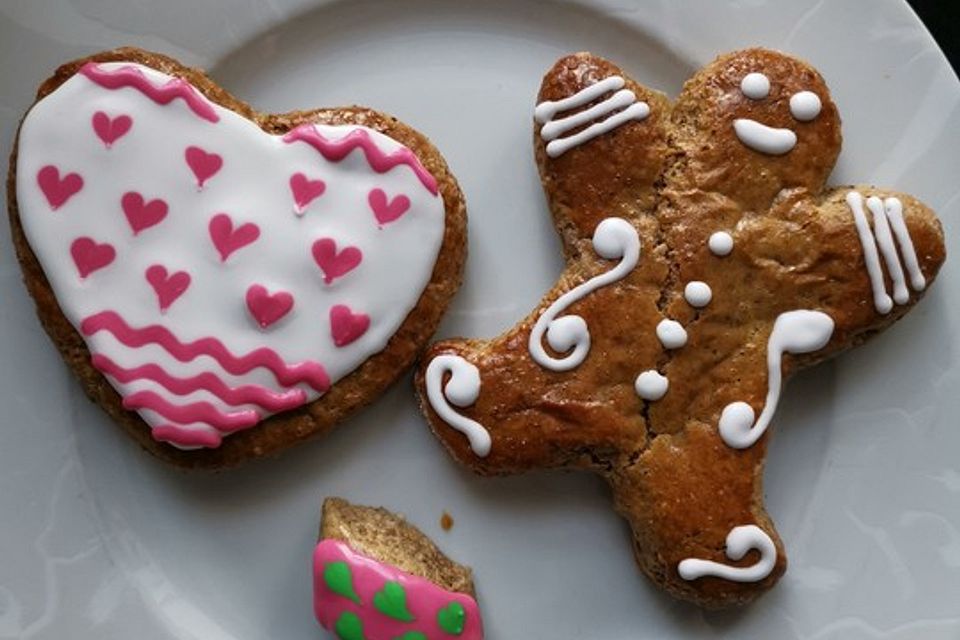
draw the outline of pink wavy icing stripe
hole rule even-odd
[[[229,433],[251,427],[260,420],[259,414],[251,408],[230,413],[222,412],[209,402],[202,401],[180,405],[171,403],[153,391],[139,391],[124,397],[123,402],[123,407],[132,410],[146,409],[153,411],[167,419],[184,424],[199,422],[207,424],[216,428],[222,432]]]
[[[211,104],[203,98],[194,86],[182,78],[173,78],[160,87],[153,85],[141,70],[133,66],[126,66],[111,70],[104,69],[96,63],[88,62],[78,72],[102,87],[112,90],[127,87],[134,88],[158,104],[165,105],[177,98],[183,99],[187,106],[199,117],[214,123],[219,122],[219,117]]]
[[[237,387],[230,387],[212,372],[205,372],[186,378],[177,377],[168,373],[156,364],[148,364],[132,368],[124,368],[102,354],[93,354],[92,359],[93,366],[107,375],[123,383],[146,379],[156,382],[172,393],[179,395],[185,395],[198,390],[205,390],[231,405],[255,404],[269,411],[276,412],[292,409],[302,405],[306,400],[306,393],[301,389],[291,389],[280,394],[260,385],[244,385]]]
[[[218,432],[213,433],[204,429],[192,429],[169,424],[157,426],[152,429],[152,436],[156,441],[167,442],[184,447],[197,447],[218,448],[222,442],[222,435]]]
[[[272,349],[262,347],[241,356],[235,356],[217,338],[207,337],[188,343],[182,343],[167,329],[159,325],[152,325],[142,328],[131,328],[116,311],[104,311],[85,318],[81,323],[81,332],[88,337],[102,330],[110,332],[123,344],[134,349],[149,344],[158,344],[180,362],[188,362],[202,355],[213,357],[227,372],[237,375],[246,373],[258,367],[267,368],[274,374],[280,384],[291,387],[303,381],[322,394],[330,388],[330,379],[323,366],[317,362],[307,361],[289,365]]]
[[[300,141],[310,144],[328,160],[338,162],[355,149],[361,148],[370,167],[379,173],[384,173],[399,165],[406,165],[413,171],[427,190],[435,196],[438,192],[437,180],[426,169],[417,157],[410,149],[403,147],[388,154],[383,152],[372,139],[368,131],[359,128],[345,136],[336,140],[327,139],[319,133],[313,125],[303,123],[284,135],[283,140],[288,143]]]

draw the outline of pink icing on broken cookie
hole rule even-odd
[[[108,149],[120,138],[126,134],[132,128],[132,118],[124,114],[111,118],[104,111],[97,111],[92,117],[92,126],[96,134]]]
[[[213,108],[188,81],[181,78],[171,78],[161,86],[154,85],[139,68],[131,65],[113,69],[107,69],[97,63],[89,62],[80,67],[79,73],[104,88],[112,90],[128,87],[135,89],[158,104],[165,105],[178,98],[182,99],[197,116],[214,123],[219,122],[219,117]]]
[[[419,633],[428,640],[483,640],[483,626],[476,600],[466,594],[451,592],[427,580],[355,552],[346,543],[328,539],[320,542],[315,548],[313,556],[314,611],[319,624],[332,631],[344,615],[355,616],[359,619],[364,640],[393,640]],[[385,597],[384,588],[389,583],[396,585],[392,589],[404,593],[406,620],[387,614],[374,602]],[[450,610],[451,606],[462,608],[462,627],[459,633],[453,633],[443,628],[440,621],[443,611]],[[345,574],[355,599],[344,594],[341,589],[334,591],[325,575],[331,565]]]
[[[380,149],[366,130],[356,129],[340,139],[332,140],[325,137],[312,125],[304,124],[296,127],[283,137],[284,141],[290,143],[301,141],[311,145],[328,160],[338,162],[358,148],[362,150],[370,167],[379,173],[384,173],[400,165],[406,165],[412,170],[426,189],[433,195],[437,195],[438,191],[437,181],[423,166],[414,152],[404,146],[386,154]]]

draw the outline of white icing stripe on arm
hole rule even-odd
[[[776,548],[771,538],[761,529],[755,525],[743,525],[731,530],[726,539],[726,557],[733,561],[738,561],[744,558],[751,549],[760,552],[760,559],[752,565],[745,567],[734,567],[713,561],[691,558],[681,561],[677,567],[680,578],[689,581],[708,576],[712,576],[736,582],[758,582],[768,577],[775,567],[777,556]]]
[[[585,359],[590,349],[591,339],[588,327],[582,317],[575,315],[556,317],[568,307],[593,292],[626,277],[638,264],[640,253],[640,240],[636,229],[626,220],[619,218],[605,218],[597,227],[593,236],[594,251],[601,257],[608,260],[620,259],[616,267],[581,284],[559,297],[543,312],[531,330],[528,345],[531,356],[540,366],[553,371],[568,371],[580,365]],[[571,352],[561,358],[556,358],[547,353],[542,344],[544,337],[551,348],[558,353]]]
[[[870,196],[866,203],[873,216],[873,229],[876,243],[882,255],[893,284],[893,300],[898,304],[904,304],[909,301],[910,294],[907,288],[902,267],[897,252],[884,209],[883,201],[879,197]]]
[[[573,95],[558,101],[545,101],[536,106],[534,113],[535,119],[542,124],[550,120],[558,113],[582,106],[598,98],[609,91],[615,91],[624,87],[625,81],[621,76],[612,76],[585,88]]]
[[[747,402],[735,402],[728,405],[722,411],[718,426],[721,437],[728,446],[738,449],[749,448],[761,437],[768,427],[778,405],[782,380],[782,358],[784,353],[799,354],[811,353],[824,348],[832,336],[835,324],[832,318],[823,312],[807,310],[795,310],[780,314],[775,321],[767,346],[768,389],[763,410],[754,425],[755,412]]]
[[[612,76],[585,88],[573,95],[558,101],[546,101],[536,106],[534,113],[535,120],[543,125],[540,134],[542,139],[547,142],[546,151],[549,157],[556,158],[572,148],[585,143],[599,136],[610,132],[630,121],[646,119],[650,112],[649,104],[638,100],[632,91],[624,89],[625,81],[621,76]],[[612,96],[585,110],[557,120],[552,119],[559,113],[582,107],[612,91],[617,91]],[[581,131],[564,138],[558,137],[569,131],[612,113],[609,117],[595,122]]]
[[[428,366],[425,377],[428,402],[440,418],[457,430],[466,435],[472,449],[477,456],[486,458],[491,448],[491,439],[488,431],[483,425],[456,412],[449,403],[462,408],[474,404],[479,396],[481,381],[478,368],[460,356],[445,354],[433,359]],[[443,376],[450,373],[450,378],[444,387]]]
[[[893,301],[886,292],[882,269],[875,241],[863,207],[863,198],[859,192],[851,191],[846,195],[846,201],[854,217],[855,224],[862,247],[867,270],[873,292],[875,308],[881,314],[889,313],[893,306]]]
[[[901,201],[895,197],[891,197],[884,200],[886,214],[900,247],[906,268],[910,275],[912,288],[916,291],[925,290],[926,280],[920,269],[915,249],[908,229],[903,218]]]

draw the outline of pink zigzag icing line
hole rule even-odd
[[[124,368],[102,354],[93,354],[92,359],[93,367],[124,384],[137,380],[150,380],[158,383],[173,394],[184,395],[200,390],[208,391],[230,405],[255,404],[269,411],[276,412],[292,409],[302,405],[306,400],[306,393],[301,389],[291,389],[280,394],[260,385],[244,385],[236,387],[230,387],[212,372],[205,372],[186,378],[173,376],[154,363],[131,368]]]
[[[136,89],[158,104],[165,105],[177,98],[183,99],[187,106],[199,117],[214,123],[219,122],[219,117],[211,104],[202,97],[195,87],[182,78],[173,78],[159,87],[153,84],[138,67],[126,66],[111,70],[104,69],[96,63],[88,62],[80,68],[79,73],[104,88],[112,90],[128,87]]]
[[[180,405],[171,403],[153,391],[139,391],[124,397],[123,403],[124,408],[132,410],[145,409],[153,411],[167,419],[184,424],[199,422],[207,424],[225,433],[230,433],[251,427],[261,420],[259,414],[254,410],[248,409],[230,413],[222,412],[209,402],[202,401]]]
[[[168,424],[155,427],[151,431],[153,439],[160,442],[167,442],[184,447],[197,447],[218,448],[222,443],[222,435],[218,432],[213,432],[203,429],[196,429],[181,427],[176,425]]]
[[[370,167],[379,173],[384,173],[399,165],[407,165],[415,174],[427,190],[434,195],[438,194],[437,180],[426,169],[417,157],[410,149],[403,147],[388,154],[382,151],[373,140],[367,130],[356,129],[345,136],[335,140],[329,139],[320,134],[313,125],[303,123],[284,135],[283,140],[288,143],[300,141],[310,144],[329,161],[339,162],[355,149],[360,148],[363,152]]]
[[[149,344],[158,344],[180,362],[188,362],[202,355],[213,357],[227,372],[235,375],[244,374],[258,367],[267,368],[275,375],[279,383],[285,386],[293,386],[303,381],[322,394],[330,388],[330,379],[323,366],[317,362],[307,361],[289,365],[272,349],[262,347],[241,356],[235,356],[217,338],[207,337],[183,344],[167,329],[159,325],[152,325],[142,328],[131,328],[116,311],[104,311],[85,318],[81,323],[81,333],[90,336],[102,330],[110,332],[123,344],[134,349]]]

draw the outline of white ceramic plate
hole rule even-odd
[[[174,472],[143,454],[82,395],[35,319],[3,224],[0,233],[0,404],[0,638],[304,639],[324,636],[312,618],[309,562],[321,496],[334,494],[403,511],[454,557],[475,567],[490,639],[615,640],[654,638],[960,638],[960,325],[960,264],[954,254],[928,296],[908,318],[869,345],[793,380],[780,411],[767,472],[767,502],[790,554],[791,568],[775,590],[744,611],[706,614],[661,594],[633,567],[625,525],[613,514],[604,484],[589,475],[548,473],[498,480],[481,480],[455,466],[428,432],[417,411],[409,378],[331,436],[269,461],[215,476]],[[0,7],[0,129],[6,150],[39,82],[61,61],[125,43],[158,50],[207,68],[222,85],[264,111],[359,103],[392,112],[430,136],[447,158],[465,190],[470,210],[470,252],[465,283],[440,333],[491,337],[528,312],[561,269],[559,246],[548,218],[532,158],[530,116],[541,75],[562,53],[586,48],[616,61],[642,82],[676,95],[684,79],[719,52],[756,44],[779,48],[809,59],[825,75],[844,118],[844,148],[834,182],[873,182],[917,194],[940,213],[952,255],[960,229],[960,83],[918,20],[902,2],[838,2],[739,0],[720,2],[518,2],[242,0],[129,3],[119,0],[21,0]],[[443,508],[455,515],[455,529],[445,534],[437,522]]]

